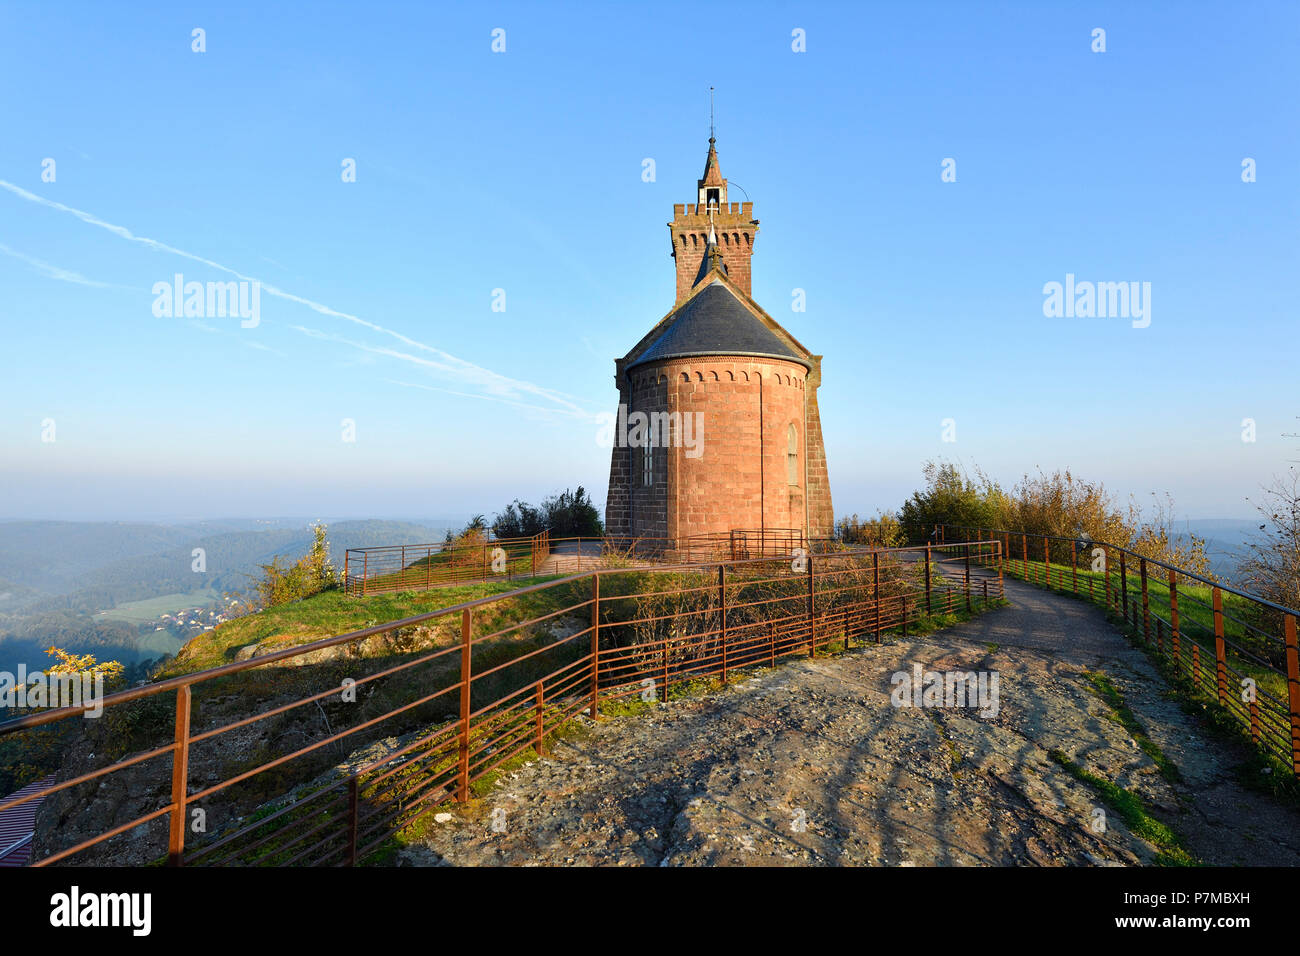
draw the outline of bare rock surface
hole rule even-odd
[[[1147,659],[1111,627],[1098,607],[1009,579],[1005,590],[1013,605],[928,637],[862,647],[838,657],[791,661],[774,669],[745,673],[724,689],[633,715],[584,722],[583,732],[556,742],[549,756],[504,774],[487,798],[448,808],[421,843],[401,850],[398,865],[1131,865],[1152,863],[1158,850],[1130,830],[1089,785],[1076,780],[1047,756],[1057,748],[1087,770],[1135,793],[1205,864],[1300,865],[1300,810],[1238,780],[1246,749],[1211,735],[1200,718],[1180,707]],[[891,676],[919,664],[931,671],[997,672],[1000,683],[996,716],[965,707],[898,707],[891,704]],[[1106,673],[1149,735],[1178,768],[1181,779],[1171,784],[1085,679],[1088,671]],[[1106,813],[1104,830],[1098,829],[1098,807]]]

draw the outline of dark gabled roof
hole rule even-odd
[[[810,367],[807,360],[789,347],[746,306],[724,282],[715,280],[686,302],[670,317],[668,326],[628,367],[674,358],[705,356],[737,356],[774,358],[791,361]]]

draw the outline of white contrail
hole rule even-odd
[[[576,411],[581,411],[562,394],[532,383],[509,378],[355,315],[333,309],[323,304],[291,293],[214,261],[150,238],[136,235],[127,228],[107,222],[89,213],[43,197],[4,180],[0,180],[0,187],[23,199],[72,215],[86,223],[106,230],[124,239],[197,262],[245,281],[258,282],[262,291],[272,296],[304,306],[322,315],[344,320],[392,337],[405,345],[437,356],[440,361],[425,363],[491,390],[516,391],[534,395]],[[411,357],[389,350],[374,349],[348,342],[355,347],[404,359]]]
[[[414,355],[384,346],[372,346],[334,334],[298,325],[289,327],[309,337],[345,345],[358,350],[407,362],[457,377],[483,389],[496,398],[512,394],[528,383],[520,383],[476,366],[461,367],[437,360]],[[563,412],[575,417],[590,418],[590,414],[577,405],[558,394],[546,392],[545,397],[564,408],[543,409],[539,406],[526,406],[554,412]]]
[[[435,386],[392,379],[384,379],[387,383],[403,387],[429,391],[439,392],[472,399],[497,402],[550,415],[572,415],[593,421],[599,421],[599,416],[589,413],[575,413],[550,407],[535,405],[493,395],[476,394]]]
[[[0,252],[24,262],[40,271],[50,278],[71,283],[93,287],[106,288],[111,286],[107,283],[89,279],[77,272],[59,267],[27,255],[4,244],[0,244]]]

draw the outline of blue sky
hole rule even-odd
[[[1296,99],[1300,4],[1244,4],[524,5],[0,4],[0,488],[0,516],[84,519],[234,515],[458,516],[584,484],[602,504],[609,466],[595,417],[614,408],[613,362],[673,305],[674,280],[666,227],[674,202],[692,201],[708,143],[708,86],[716,86],[721,170],[755,202],[754,298],[825,360],[821,405],[836,514],[898,506],[930,457],[952,457],[1010,483],[1024,472],[1066,466],[1123,494],[1171,493],[1182,517],[1248,517],[1259,486],[1300,454],[1294,380],[1299,150]],[[262,282],[260,323],[154,316],[152,286],[181,272],[187,282],[250,278]],[[1080,280],[1150,282],[1152,323],[1043,316],[1043,286],[1070,273]],[[1257,442],[1242,442],[1242,419],[1256,420]],[[941,162],[955,159],[957,182],[941,182]],[[1256,160],[1257,182],[1241,182],[1245,157]],[[505,29],[506,52],[492,53],[492,29]],[[791,311],[794,288],[806,290],[807,312]],[[193,28],[205,30],[206,53],[191,51]],[[957,442],[942,442],[943,419],[955,419]],[[806,53],[791,51],[794,29],[806,31]],[[1106,30],[1106,52],[1092,52],[1094,28]],[[655,182],[642,181],[643,158],[656,160]],[[505,312],[492,311],[493,289],[505,289]],[[342,441],[342,420],[355,421],[356,441]],[[55,159],[55,181],[42,181],[44,159]]]

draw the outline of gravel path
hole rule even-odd
[[[1200,719],[1181,710],[1144,656],[1113,630],[1097,607],[1008,579],[1005,588],[1012,605],[929,637],[857,649],[841,657],[795,661],[739,679],[724,689],[636,715],[587,721],[572,739],[556,742],[552,754],[505,775],[487,798],[453,809],[432,827],[426,842],[402,850],[398,865],[1125,865],[1151,862],[1157,851],[1108,810],[1100,828],[1098,795],[1047,758],[1058,747],[1093,773],[1139,793],[1156,816],[1172,827],[1195,857],[1212,864],[1300,865],[1300,811],[1236,782],[1245,750],[1208,736]],[[891,676],[919,665],[934,671],[997,672],[997,715],[983,717],[977,707],[893,707]],[[1183,781],[1170,785],[1084,679],[1084,670],[1107,673],[1151,737],[1178,767]]]

